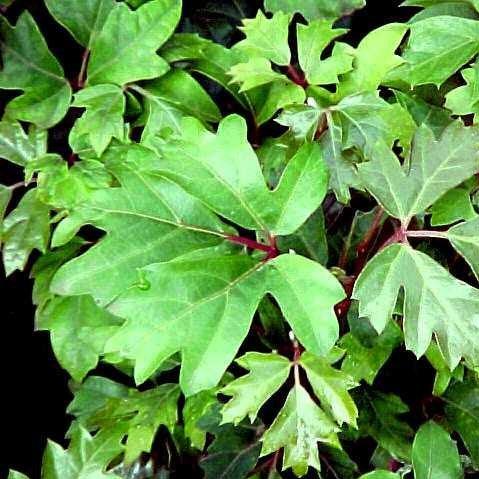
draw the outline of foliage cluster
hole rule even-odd
[[[56,359],[71,377],[72,401],[67,411],[73,418],[64,447],[52,441],[45,447],[42,479],[204,477],[208,479],[274,478],[455,479],[478,476],[479,466],[479,128],[475,122],[479,108],[479,2],[475,0],[408,0],[418,11],[407,23],[388,23],[372,31],[356,44],[349,40],[348,22],[365,0],[267,0],[256,8],[249,2],[208,1],[191,17],[182,12],[181,0],[43,0],[51,16],[84,50],[74,79],[67,78],[29,10],[13,13],[9,0],[2,0],[0,90],[12,90],[0,124],[0,157],[22,172],[21,183],[0,186],[1,241],[5,274],[27,269],[33,279],[36,329],[48,331]],[[407,392],[387,389],[382,379],[392,367],[410,368],[416,361],[423,364],[426,395],[406,402]],[[99,361],[115,371],[115,381],[98,373]],[[53,141],[58,130],[67,128],[68,146]],[[9,479],[26,478],[13,470]]]

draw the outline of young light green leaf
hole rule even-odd
[[[245,63],[239,63],[234,66],[228,71],[232,78],[231,82],[241,84],[240,92],[244,92],[252,89],[272,82],[276,80],[280,80],[286,78],[281,74],[272,70],[270,61],[262,57],[252,57]]]
[[[9,203],[12,195],[12,189],[4,185],[0,185],[0,239],[0,243],[1,245],[2,235],[1,235],[3,228],[3,220]]]
[[[117,318],[108,312],[98,307],[90,296],[58,297],[49,302],[37,317],[37,330],[49,330],[53,349],[56,357],[61,366],[66,369],[75,381],[81,382],[89,371],[96,367],[100,356],[103,352],[105,343],[118,329],[122,323],[121,319]]]
[[[246,122],[238,115],[231,115],[221,122],[216,135],[208,131],[197,121],[190,119],[183,121],[183,137],[175,143],[171,142],[162,151],[165,157],[161,164],[161,172],[172,179],[221,215],[246,228],[267,231],[276,234],[286,234],[294,232],[319,206],[324,196],[327,185],[327,173],[318,144],[305,144],[289,162],[276,189],[271,192],[267,187],[256,154],[247,141]],[[197,180],[193,181],[192,173]]]
[[[25,194],[18,205],[5,219],[3,223],[2,235],[3,247],[3,260],[5,269],[7,276],[16,270],[23,270],[30,254],[35,249],[45,253],[50,235],[49,218],[50,208],[38,200],[36,189],[32,189]]]
[[[115,7],[115,0],[85,0],[79,3],[74,0],[45,0],[46,6],[53,17],[72,34],[76,41],[89,50],[100,32],[109,14]]]
[[[82,90],[75,95],[72,106],[86,108],[85,113],[77,120],[75,133],[79,135],[86,135],[96,154],[100,157],[108,146],[112,138],[116,138],[121,142],[124,138],[125,130],[123,120],[123,116],[125,109],[125,99],[122,89],[114,85],[97,85]]]
[[[469,453],[476,468],[479,466],[479,387],[474,380],[470,379],[463,382],[459,382],[450,387],[444,397],[445,404],[445,411],[448,422],[451,426],[461,437]]]
[[[451,16],[437,16],[413,23],[410,27],[410,36],[406,47],[402,55],[405,63],[392,71],[386,79],[386,83],[405,82],[412,86],[427,84],[432,84],[438,87],[463,65],[479,52],[479,23],[474,20]]]
[[[358,415],[358,411],[356,406],[348,391],[357,386],[352,377],[342,371],[336,369],[331,366],[328,361],[309,352],[306,352],[301,355],[300,364],[305,370],[309,381],[315,394],[319,399],[324,409],[330,412],[339,425],[346,423],[356,426],[356,419]]]
[[[10,101],[6,107],[4,119],[16,119],[31,122],[42,128],[48,128],[53,126],[63,118],[69,107],[71,95],[71,88],[59,63],[49,50],[47,45],[32,16],[26,10],[19,18],[15,27],[11,26],[3,16],[0,20],[1,46],[3,62],[3,67],[0,73],[0,89],[17,90],[22,90],[24,93]]]
[[[167,72],[169,68],[166,62],[156,54],[156,50],[164,43],[173,32],[179,20],[181,12],[181,0],[153,0],[133,11],[124,3],[116,3],[114,8],[109,15],[102,30],[96,38],[91,49],[91,56],[88,67],[88,84],[114,83],[120,85],[139,80],[155,78]]]
[[[265,10],[273,12],[282,11],[290,14],[301,13],[308,21],[316,19],[329,19],[333,20],[351,13],[355,10],[364,7],[366,3],[365,0],[342,0],[334,2],[327,0],[305,0],[299,3],[295,0],[265,0]]]
[[[239,49],[250,57],[263,57],[278,65],[288,65],[290,62],[290,51],[288,43],[288,29],[291,16],[280,11],[276,13],[269,19],[259,10],[255,19],[243,19],[243,26],[239,28],[246,35],[245,39],[235,45],[235,49]]]
[[[10,470],[7,479],[27,479],[29,478],[25,475],[21,473],[16,471]]]
[[[447,233],[447,237],[450,241],[458,253],[461,254],[471,267],[478,279],[479,277],[479,216],[476,215],[474,219],[461,223],[449,229]]]
[[[421,426],[416,435],[413,443],[412,452],[412,460],[415,479],[459,479],[463,477],[463,473],[457,446],[448,433],[440,426],[433,421],[429,421]]]
[[[123,450],[121,440],[125,434],[124,427],[120,424],[107,431],[98,433],[93,437],[81,426],[77,425],[74,429],[69,449],[65,450],[56,443],[49,441],[43,457],[42,478],[47,479],[88,479],[92,478],[99,479],[113,479],[119,477],[106,471],[111,461],[120,455]]]
[[[391,23],[374,30],[364,37],[356,49],[355,54],[354,69],[342,77],[335,96],[337,101],[349,95],[366,92],[374,92],[386,77],[387,73],[405,61],[395,54],[395,52],[408,29],[407,25],[395,23]]]
[[[399,477],[401,477],[394,473],[387,471],[378,470],[371,472],[361,476],[359,479],[399,479]]]
[[[283,470],[291,467],[294,473],[299,477],[306,475],[310,466],[319,471],[321,467],[318,455],[317,442],[323,442],[333,444],[337,443],[336,432],[338,428],[314,402],[306,391],[301,385],[297,384],[291,390],[282,409],[271,426],[265,433],[261,439],[263,444],[261,452],[262,457],[284,447]]]
[[[406,245],[394,244],[383,250],[370,261],[360,275],[355,285],[352,297],[359,300],[359,316],[368,318],[379,333],[383,331],[394,310],[400,288],[405,290],[403,311],[404,323],[405,345],[419,357],[425,353],[429,345],[433,332],[444,359],[452,370],[464,356],[475,364],[478,360],[476,335],[471,333],[479,328],[479,290],[454,278],[449,272],[424,253],[417,251]]]
[[[336,43],[330,57],[322,60],[321,56],[328,45],[335,39],[348,31],[344,29],[333,29],[330,21],[326,20],[317,20],[307,25],[297,24],[298,57],[299,62],[309,84],[332,84],[338,82],[338,75],[346,73],[352,69],[354,49],[345,44]]]
[[[129,151],[127,158],[117,167],[115,173],[123,187],[97,190],[83,203],[73,208],[68,217],[59,224],[53,237],[53,245],[58,246],[70,240],[82,225],[89,223],[107,231],[107,235],[86,253],[63,266],[53,279],[51,290],[61,295],[75,295],[90,294],[102,305],[106,304],[132,284],[137,278],[137,269],[155,262],[166,261],[189,252],[218,244],[231,230],[224,225],[200,203],[170,181],[151,173],[147,166],[149,161],[156,165],[157,156],[148,150],[138,147]],[[141,198],[141,202],[135,201],[135,197]]]
[[[479,142],[479,130],[475,127],[466,127],[460,122],[456,121],[447,127],[439,140],[435,139],[432,131],[424,126],[419,128],[414,140],[408,171],[404,169],[391,151],[383,145],[378,144],[371,161],[358,165],[359,175],[363,183],[372,195],[378,200],[388,213],[406,223],[413,216],[424,211],[447,191],[463,182],[471,176],[478,170],[479,164],[478,146]]]
[[[31,128],[27,135],[20,123],[3,120],[0,123],[0,157],[20,166],[25,166],[34,159],[42,156],[46,153],[47,145],[47,134],[46,130],[42,130],[35,128]]]
[[[479,113],[479,106],[477,105],[479,101],[479,63],[475,63],[471,68],[467,68],[461,72],[463,77],[466,82],[466,85],[458,87],[446,94],[446,108],[448,108],[456,115],[468,115],[472,113],[476,115]]]
[[[289,374],[290,368],[292,363],[284,357],[274,353],[268,354],[249,352],[235,361],[241,366],[250,372],[246,375],[241,377],[233,381],[220,390],[221,393],[232,397],[222,409],[222,422],[225,423],[231,422],[237,424],[247,415],[252,423],[253,423],[261,407],[281,386],[286,380]]]
[[[191,444],[191,446],[199,450],[203,450],[206,442],[206,431],[205,431],[199,427],[199,420],[208,413],[212,407],[218,403],[218,400],[214,390],[207,390],[186,398],[183,410],[184,431],[186,438],[188,438]]]

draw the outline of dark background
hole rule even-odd
[[[39,477],[41,458],[47,437],[62,444],[69,421],[65,409],[71,398],[68,388],[68,375],[57,365],[51,349],[48,334],[44,332],[33,332],[34,309],[30,302],[32,284],[26,273],[15,273],[6,280],[2,270],[0,276],[0,286],[2,318],[0,342],[0,362],[3,371],[1,396],[4,400],[0,415],[7,420],[1,420],[4,445],[0,448],[0,478],[5,478],[9,467],[27,474],[33,479]],[[28,8],[37,20],[50,48],[63,65],[67,77],[72,78],[77,74],[82,50],[62,28],[51,19],[41,0],[17,0],[8,10],[7,15],[10,21],[15,22],[18,15],[24,8]],[[401,1],[369,0],[366,8],[354,14],[351,20],[352,31],[348,39],[355,43],[371,30],[385,23],[407,20],[415,10],[397,7]],[[67,155],[65,139],[71,119],[67,119],[51,133],[50,148]],[[395,385],[399,390],[408,390],[415,381],[410,369],[401,367],[394,371]],[[11,168],[6,162],[0,162],[0,182],[9,185],[21,180],[18,169]],[[186,2],[185,13],[194,17],[194,10],[201,8],[202,1]],[[0,92],[0,110],[11,95]]]

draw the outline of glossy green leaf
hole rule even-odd
[[[346,423],[356,426],[356,420],[358,413],[355,403],[349,394],[348,390],[357,386],[352,377],[340,370],[333,368],[328,361],[306,351],[301,357],[300,364],[305,370],[309,381],[315,394],[319,399],[324,409],[330,412],[339,425]]]
[[[148,289],[140,285],[117,298],[110,306],[112,312],[128,319],[127,324],[109,342],[108,349],[136,360],[135,377],[138,382],[144,382],[168,356],[181,349],[183,358],[180,380],[183,390],[187,396],[216,385],[232,360],[249,329],[253,315],[261,298],[268,292],[274,295],[297,337],[306,347],[319,354],[327,354],[338,336],[338,324],[331,308],[343,298],[344,294],[339,284],[329,272],[313,262],[296,255],[283,255],[264,264],[242,255],[222,255],[213,249],[168,262],[149,266],[143,272]],[[143,315],[139,318],[136,312],[139,303],[143,305]],[[194,328],[197,319],[201,317],[201,331]]]
[[[240,117],[232,114],[221,122],[216,135],[204,129],[199,122],[191,120],[183,121],[183,136],[180,141],[167,145],[163,152],[167,160],[162,162],[162,172],[221,215],[248,229],[255,229],[283,235],[294,232],[319,206],[324,196],[327,185],[327,173],[319,147],[315,144],[305,144],[288,164],[276,189],[271,192],[267,187],[254,151],[247,141],[246,122]]]
[[[451,242],[454,247],[465,259],[471,267],[478,279],[479,277],[479,216],[476,216],[475,218],[452,227],[447,231],[447,237]]]
[[[34,159],[42,156],[46,153],[47,131],[31,128],[27,134],[18,122],[12,122],[4,120],[0,122],[0,157],[20,166],[25,166]]]
[[[28,12],[24,12],[19,18],[15,27],[11,26],[3,16],[1,17],[0,30],[2,38],[1,45],[3,64],[3,68],[0,74],[0,89],[15,90],[23,90],[22,94],[9,102],[6,108],[4,118],[15,119],[31,122],[42,128],[49,128],[59,122],[64,116],[69,108],[71,93],[70,85],[64,77],[63,69],[49,50],[47,45],[33,18]]]
[[[370,261],[357,280],[353,293],[353,298],[359,299],[359,316],[368,318],[379,333],[383,331],[394,310],[400,288],[404,288],[405,292],[403,305],[405,345],[419,357],[425,353],[434,334],[442,354],[451,369],[455,367],[463,356],[474,362],[478,361],[476,335],[470,333],[479,327],[479,290],[454,278],[449,272],[424,253],[417,251],[406,245],[394,244],[384,249]]]
[[[244,417],[248,416],[251,422],[253,423],[262,405],[278,390],[288,377],[291,365],[290,361],[284,357],[276,354],[269,354],[249,352],[236,361],[240,366],[249,371],[247,375],[241,377],[233,381],[220,390],[221,393],[232,397],[222,409],[223,423],[232,422],[237,425]]]
[[[265,0],[265,9],[272,12],[281,11],[288,13],[294,13],[299,12],[308,20],[319,18],[335,19],[351,13],[355,10],[365,6],[365,0],[342,0],[335,2],[331,2],[328,0],[306,0],[300,3],[295,0]]]
[[[324,20],[318,20],[306,25],[298,24],[297,29],[298,54],[300,66],[305,74],[307,81],[311,84],[329,84],[338,83],[338,75],[346,73],[352,69],[354,49],[345,44],[336,43],[331,54],[328,58],[322,59],[321,57],[325,49],[332,41],[346,32],[346,29],[333,29],[330,21]]]
[[[179,20],[181,11],[181,4],[179,0],[153,0],[133,11],[124,3],[116,3],[108,17],[101,31],[95,39],[91,49],[91,55],[87,71],[89,84],[114,83],[120,85],[139,80],[155,78],[167,72],[169,68],[167,63],[155,53],[174,31]]]
[[[399,479],[397,478],[401,477],[394,473],[387,471],[378,470],[366,474],[361,476],[360,479]]]
[[[406,82],[413,86],[427,84],[434,84],[438,87],[463,65],[479,52],[479,24],[474,20],[451,16],[437,16],[413,23],[410,27],[410,35],[407,45],[402,54],[405,63],[391,72],[388,78],[388,82],[394,81]]]
[[[445,411],[447,419],[452,428],[459,434],[465,445],[469,453],[476,468],[478,467],[479,463],[479,388],[476,382],[472,380],[468,380],[455,384],[449,389],[444,397],[445,405]]]
[[[93,224],[109,233],[86,253],[62,267],[53,280],[52,291],[62,295],[75,295],[90,294],[102,304],[106,304],[132,284],[137,278],[137,269],[155,262],[166,261],[186,253],[218,244],[224,235],[231,231],[199,203],[170,181],[149,172],[147,165],[150,158],[156,165],[156,155],[140,148],[129,153],[129,160],[117,167],[116,172],[122,187],[95,191],[84,203],[74,208],[68,217],[57,226],[52,242],[56,246],[67,243],[83,224]],[[134,199],[137,194],[141,199],[140,203]]]
[[[26,264],[30,254],[35,249],[45,253],[48,244],[50,233],[49,220],[49,207],[40,202],[37,197],[37,193],[36,189],[32,189],[25,194],[18,205],[5,219],[3,223],[2,235],[3,247],[3,261],[7,276],[16,270],[23,270]]]
[[[391,394],[386,394],[378,392],[365,390],[361,390],[355,397],[360,413],[358,424],[361,435],[371,436],[377,443],[395,457],[404,460],[409,460],[411,452],[411,443],[413,435],[413,430],[400,416],[407,413],[409,409],[398,396]]]
[[[0,225],[2,225],[0,228],[0,245],[2,236],[1,233],[3,229],[3,220],[9,203],[11,198],[12,192],[11,188],[8,187],[4,185],[0,185]]]
[[[137,459],[141,453],[150,451],[155,435],[160,425],[165,425],[171,432],[177,421],[177,403],[180,391],[176,384],[167,383],[143,392],[127,388],[104,378],[90,376],[76,393],[74,401],[69,405],[69,412],[77,416],[81,424],[90,430],[100,430],[100,434],[109,434],[120,425],[127,436],[125,451],[125,462],[130,463]]]
[[[462,466],[461,468],[459,453],[455,443],[444,429],[433,421],[429,421],[421,426],[415,437],[412,450],[412,460],[415,479],[458,479],[463,477]]]
[[[430,221],[432,226],[448,225],[463,220],[473,220],[477,215],[472,202],[471,194],[474,190],[475,186],[473,180],[450,190],[438,199],[430,208],[431,217]]]
[[[90,296],[75,296],[77,297],[56,298],[49,302],[37,318],[37,329],[49,331],[54,352],[60,365],[67,370],[74,380],[81,382],[89,371],[96,367],[100,356],[103,352],[105,343],[118,329],[122,321],[96,305]]]
[[[97,85],[82,90],[75,95],[72,106],[79,107],[85,107],[86,111],[76,123],[76,134],[81,135],[87,135],[90,143],[98,156],[101,156],[109,144],[113,137],[121,141],[124,139],[124,132],[123,116],[125,108],[125,99],[122,89],[114,85]]]
[[[455,122],[445,129],[440,139],[436,140],[431,130],[424,126],[420,127],[415,136],[408,171],[404,168],[390,150],[379,144],[372,160],[358,166],[360,178],[367,189],[391,215],[407,223],[412,216],[423,211],[450,189],[460,184],[476,172],[479,166],[479,158],[477,147],[479,140],[479,131],[474,127],[464,127],[461,122]]]
[[[123,428],[120,424],[109,431],[101,432],[92,437],[83,427],[77,425],[74,429],[69,449],[65,450],[57,443],[49,441],[43,457],[42,478],[47,479],[89,479],[93,477],[99,479],[118,478],[116,475],[106,472],[109,463],[123,452],[121,441],[125,433]]]
[[[337,441],[336,434],[337,428],[331,420],[313,401],[306,390],[300,385],[295,385],[288,395],[284,406],[271,426],[261,438],[262,444],[261,457],[284,448],[283,469],[292,468],[296,476],[301,477],[307,474],[309,466],[319,471],[321,467],[318,455],[317,442],[333,443]]]
[[[89,49],[90,49],[99,33],[100,33],[109,14],[115,7],[115,0],[85,0],[79,3],[74,0],[45,0],[46,6],[53,17],[71,33],[78,43]]]
[[[267,18],[260,10],[254,19],[247,19],[243,20],[243,25],[240,29],[245,34],[246,38],[235,45],[235,49],[239,49],[250,57],[263,57],[278,65],[288,65],[290,62],[290,51],[288,43],[288,28],[291,16],[282,12],[275,13],[271,19]]]

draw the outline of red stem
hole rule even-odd
[[[309,84],[305,78],[303,73],[301,72],[295,67],[291,64],[289,64],[286,69],[288,77],[295,83],[303,88],[308,88]]]
[[[245,237],[232,235],[230,236],[226,236],[227,240],[233,243],[238,244],[245,246],[250,249],[266,252],[267,254],[265,261],[272,259],[278,256],[279,252],[277,248],[276,241],[274,236],[269,236],[270,243],[266,244],[260,243],[254,240]]]

